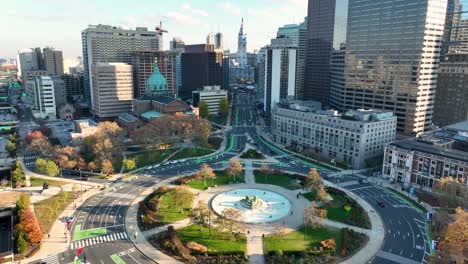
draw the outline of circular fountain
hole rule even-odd
[[[280,219],[289,214],[291,210],[291,204],[287,198],[277,193],[270,191],[258,189],[237,189],[218,194],[212,199],[211,204],[212,209],[220,216],[225,209],[232,208],[236,209],[242,212],[242,221],[249,223],[256,223],[271,222]]]

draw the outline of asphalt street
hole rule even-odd
[[[202,158],[156,164],[140,172],[136,179],[130,181],[111,184],[107,190],[87,200],[77,211],[70,229],[73,234],[73,240],[68,251],[60,254],[55,259],[60,263],[69,263],[73,261],[77,247],[83,247],[88,263],[114,263],[112,256],[117,255],[126,263],[148,263],[152,262],[134,248],[127,238],[124,231],[124,216],[131,201],[147,188],[166,178],[177,175],[190,174],[198,170],[200,164],[206,163],[215,168],[221,168],[229,159],[238,154],[249,144],[265,154],[274,157],[278,162],[267,164],[271,167],[297,173],[308,173],[312,164],[298,159],[275,147],[259,136],[260,121],[254,106],[254,95],[247,92],[236,92],[231,124],[233,128],[229,135],[229,140],[225,151]],[[425,263],[424,257],[430,252],[425,230],[425,224],[424,215],[382,188],[360,181],[358,176],[349,176],[337,178],[329,177],[330,171],[324,168],[318,167],[319,171],[324,178],[348,189],[361,197],[371,204],[376,212],[380,214],[385,225],[386,235],[382,248],[372,262],[376,264],[411,263]],[[36,157],[30,156],[24,158],[26,166],[32,166]],[[377,202],[383,202],[385,208],[378,206]],[[260,167],[261,163],[254,163],[255,167]]]

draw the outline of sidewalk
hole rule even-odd
[[[383,243],[385,235],[385,229],[382,220],[372,207],[371,205],[361,198],[348,190],[345,189],[338,186],[334,186],[334,184],[324,180],[325,185],[334,187],[345,192],[349,196],[355,200],[368,214],[371,224],[372,228],[371,230],[363,229],[358,227],[342,226],[343,224],[328,220],[327,219],[327,224],[338,227],[338,228],[347,227],[359,232],[364,233],[369,237],[369,239],[365,246],[361,249],[355,254],[341,263],[352,264],[361,264],[369,262],[379,251]]]
[[[138,250],[144,255],[150,259],[154,262],[160,264],[166,264],[183,263],[176,260],[153,247],[145,237],[142,233],[137,223],[137,219],[138,207],[140,201],[141,201],[155,189],[163,185],[168,185],[172,181],[179,177],[173,177],[160,182],[152,187],[147,189],[136,198],[132,202],[129,206],[125,215],[125,231],[134,247]]]
[[[41,244],[40,250],[36,252],[33,256],[21,260],[22,263],[26,263],[39,260],[49,255],[55,255],[66,251],[71,241],[71,236],[70,232],[66,231],[65,224],[67,218],[75,213],[77,208],[78,208],[90,197],[95,195],[100,192],[97,188],[91,187],[93,188],[89,190],[82,195],[82,202],[80,198],[75,199],[75,201],[69,204],[61,214],[56,220],[53,225],[49,233],[50,234],[44,234]],[[47,236],[50,235],[50,238]]]

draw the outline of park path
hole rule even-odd
[[[263,242],[262,237],[257,234],[250,233],[252,234],[247,234],[247,252],[250,264],[263,264],[265,263],[263,246]]]
[[[255,184],[255,177],[254,177],[252,161],[245,161],[245,167],[244,165],[245,175],[245,183],[248,184]]]

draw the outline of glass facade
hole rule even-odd
[[[308,36],[307,45],[304,92],[301,99],[319,101],[325,105],[329,105],[331,82],[331,56],[334,50],[339,50],[341,45],[346,43],[347,20],[348,8],[348,0],[309,0],[308,7],[307,36]]]
[[[447,0],[421,0],[417,1],[397,0],[349,0],[348,29],[346,43],[346,54],[344,106],[346,109],[367,108],[383,109],[394,111],[398,119],[397,132],[410,134],[422,132],[431,125],[433,104],[444,26],[447,4]]]

